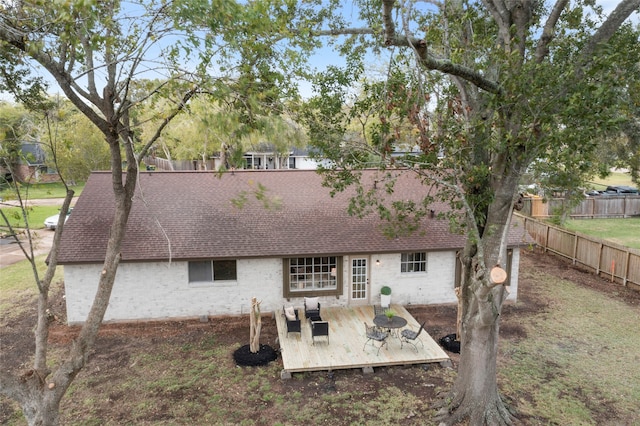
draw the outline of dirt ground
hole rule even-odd
[[[204,335],[214,333],[219,344],[245,344],[248,333],[248,320],[245,316],[237,317],[226,317],[222,320],[213,319],[208,322],[192,321],[160,321],[129,324],[107,324],[102,327],[87,369],[91,371],[126,369],[130,355],[147,349],[156,342],[169,341],[184,344],[201,341]],[[625,288],[580,270],[553,256],[523,250],[520,266],[523,270],[529,268],[542,269],[547,273],[611,295],[632,306],[640,305],[640,292]],[[24,360],[29,360],[33,353],[33,317],[25,316],[6,321],[6,326],[0,329],[0,360],[3,368],[28,368]],[[518,339],[523,337],[524,331],[513,318],[518,318],[544,310],[549,301],[540,299],[531,289],[536,283],[521,279],[519,286],[519,304],[505,304],[500,331],[502,339]],[[436,339],[455,331],[456,306],[433,306],[408,306],[408,310],[420,322],[427,320],[426,331]],[[421,392],[424,398],[436,398],[437,388],[447,385],[435,377],[425,395],[424,382],[416,380],[411,368],[390,368],[380,373],[384,378],[380,387],[394,385],[406,392]],[[51,307],[52,319],[50,341],[54,349],[69,343],[77,332],[77,327],[66,327],[62,293],[59,289],[53,294]],[[297,391],[310,399],[327,389],[318,389],[318,381],[312,374],[301,380],[280,381],[281,392]],[[340,375],[341,386],[356,388],[361,387],[369,388],[379,382],[363,379],[362,372],[356,370],[335,372]],[[269,316],[264,316],[260,342],[277,348],[275,320]],[[110,412],[100,413],[105,418],[126,420],[126,414],[118,412],[119,404],[111,404]],[[13,415],[13,409],[4,404],[0,404],[0,425]],[[457,354],[449,353],[455,369],[459,358]],[[322,382],[325,387],[332,387],[330,380]]]

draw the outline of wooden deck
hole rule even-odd
[[[304,309],[300,308],[299,313],[302,320],[301,333],[291,333],[287,336],[285,320],[282,311],[275,313],[284,370],[282,374],[283,379],[296,372],[362,368],[366,371],[371,371],[375,367],[431,363],[449,364],[450,360],[445,351],[424,330],[418,338],[424,345],[417,344],[418,351],[411,345],[404,344],[402,349],[399,338],[388,336],[386,345],[378,352],[378,348],[368,344],[364,347],[366,340],[364,323],[373,324],[374,311],[373,306],[321,308],[322,321],[329,321],[329,341],[324,337],[316,338],[315,344],[312,344],[310,324],[304,317]],[[392,309],[400,316],[407,320],[407,326],[417,331],[420,325],[401,305],[392,305]]]

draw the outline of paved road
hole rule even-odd
[[[16,243],[14,238],[4,238],[0,243],[0,268],[2,268],[25,259],[24,254],[20,248],[18,243]],[[36,256],[42,254],[48,254],[52,244],[54,233],[52,230],[42,229],[33,232],[34,249]],[[28,243],[26,239],[26,235],[20,235],[20,241],[27,243],[24,248],[28,249]]]
[[[10,265],[25,259],[24,254],[20,248],[18,243],[16,243],[14,238],[0,238],[0,268]],[[42,254],[48,254],[50,250],[53,241],[54,231],[45,229],[33,231],[32,236],[34,243],[34,249],[36,256]],[[35,206],[36,205],[58,205],[62,207],[63,199],[43,199],[39,200],[28,200],[27,205]],[[2,207],[19,205],[16,201],[2,201]],[[25,233],[21,233],[19,237],[20,241],[27,243],[26,248],[28,247],[28,241]],[[73,205],[75,200],[71,201]]]
[[[62,206],[64,199],[62,198],[52,198],[50,199],[32,199],[26,200],[27,207],[30,206],[57,205]],[[14,200],[7,200],[0,203],[0,207],[19,206],[18,201]],[[74,205],[77,197],[72,200],[72,205]]]

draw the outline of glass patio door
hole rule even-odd
[[[368,258],[366,257],[351,258],[351,288],[350,295],[351,303],[355,305],[362,304],[368,304],[368,286],[369,282],[368,271]]]

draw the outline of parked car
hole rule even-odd
[[[45,219],[44,224],[46,229],[55,230],[57,226],[60,214],[56,214]],[[68,219],[73,209],[69,209],[65,218],[65,224]]]
[[[603,192],[602,190],[602,195],[638,195],[639,192],[637,188],[634,188],[630,186],[608,186]]]

